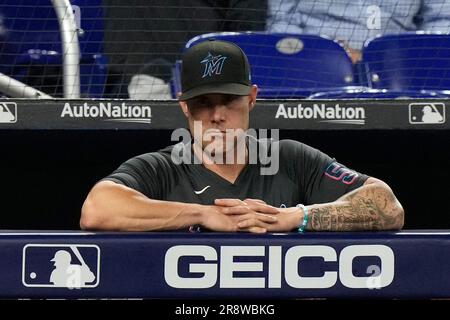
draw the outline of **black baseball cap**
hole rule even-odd
[[[186,100],[200,95],[212,93],[217,93],[239,95],[248,95],[251,90],[251,83],[250,66],[247,57],[241,48],[237,45],[231,42],[218,40],[208,40],[195,45],[187,50],[182,57],[182,70],[181,75],[182,89],[182,93],[178,100]]]

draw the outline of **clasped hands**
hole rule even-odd
[[[303,218],[303,213],[301,209],[295,207],[287,208],[277,208],[270,205],[259,199],[247,199],[243,200],[237,199],[216,199],[213,206],[207,206],[203,216],[203,226],[215,231],[232,231],[257,233],[274,232],[288,232],[298,227]]]

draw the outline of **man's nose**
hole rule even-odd
[[[225,121],[226,117],[226,106],[222,104],[215,104],[215,105],[211,107],[211,121],[216,123]]]

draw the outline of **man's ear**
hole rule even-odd
[[[253,107],[254,109],[255,102],[252,100],[250,100],[249,103],[249,111],[252,111]]]
[[[256,85],[252,85],[252,86],[249,97],[249,111],[250,111],[254,108],[256,101],[256,99],[258,91],[258,87]]]
[[[185,101],[179,101],[179,104],[185,116],[187,117],[189,116],[189,112],[187,104]]]

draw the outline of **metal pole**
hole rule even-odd
[[[44,99],[53,99],[53,97],[31,87],[4,74],[0,73],[0,92],[12,97],[17,98],[30,98],[37,99],[35,98]]]
[[[51,0],[56,13],[60,27],[62,46],[63,72],[64,85],[63,90],[64,94],[64,98],[73,99],[80,98],[80,71],[79,64],[80,52],[78,40],[77,29],[73,12],[69,0]]]

